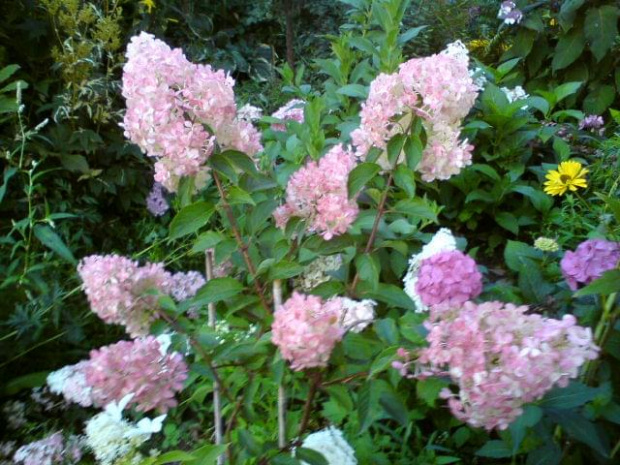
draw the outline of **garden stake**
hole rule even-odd
[[[280,449],[286,448],[286,425],[285,421],[286,409],[286,399],[283,378],[278,385],[278,445]],[[282,304],[282,285],[281,280],[274,280],[273,286],[274,313]]]
[[[219,381],[217,379],[214,381],[213,392],[214,418],[215,426],[215,444],[219,446],[219,445],[223,444],[222,425],[222,417],[220,391]],[[206,274],[207,282],[213,279],[213,254],[212,250],[208,250],[205,252],[206,264]],[[215,330],[216,322],[216,315],[215,302],[208,303],[208,325]],[[217,463],[219,465],[223,465],[225,462],[225,457],[223,453],[222,455],[218,456]],[[217,368],[214,364],[213,369]]]

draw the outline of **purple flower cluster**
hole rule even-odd
[[[482,290],[482,274],[478,271],[476,262],[470,257],[457,250],[441,252],[423,260],[420,267],[416,284],[416,291],[424,305],[431,307],[438,305],[447,305],[452,306],[459,305],[478,296]]]
[[[523,14],[521,10],[517,9],[515,2],[511,1],[505,1],[500,5],[500,9],[498,13],[498,18],[503,20],[504,24],[508,25],[512,25],[520,23],[523,18]]]
[[[597,239],[592,239],[581,243],[574,252],[567,251],[561,261],[561,267],[563,275],[572,290],[577,290],[579,283],[587,284],[601,277],[604,272],[615,268],[620,260],[620,243]]]
[[[156,182],[153,186],[146,200],[147,208],[152,215],[156,217],[164,215],[169,209],[169,205],[164,195],[164,189],[161,184]]]

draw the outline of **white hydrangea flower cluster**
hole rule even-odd
[[[516,86],[515,88],[511,89],[504,87],[501,88],[510,103],[520,100],[528,99],[530,95],[526,93],[522,86]],[[528,104],[521,107],[522,110],[526,110],[528,108]]]
[[[343,309],[340,325],[347,330],[358,333],[364,330],[375,318],[375,313],[374,309],[377,304],[374,300],[366,299],[358,302],[348,298],[340,298]]]
[[[74,365],[69,365],[62,368],[49,374],[46,381],[50,391],[55,394],[62,395],[67,402],[73,402],[85,407],[89,407],[93,405],[92,393],[92,389],[88,384],[83,369],[86,363],[84,361]]]
[[[357,465],[358,462],[353,449],[345,439],[342,431],[332,426],[309,435],[303,442],[301,447],[314,450],[322,454],[327,461],[328,465]],[[303,465],[309,465],[305,462],[302,462]]]
[[[136,456],[136,449],[145,442],[150,439],[152,434],[161,431],[162,425],[166,415],[162,415],[153,419],[145,418],[134,424],[122,418],[122,412],[134,394],[130,394],[126,396],[117,404],[113,402],[107,405],[104,411],[91,418],[86,425],[86,444],[90,448],[101,465],[111,465],[120,460]]]
[[[309,291],[321,284],[330,280],[331,278],[328,273],[336,271],[342,266],[342,256],[338,253],[337,255],[323,256],[319,257],[309,264],[299,278],[295,281],[295,288],[299,288],[305,291]]]
[[[423,260],[441,252],[447,252],[457,250],[456,241],[451,231],[446,228],[442,228],[434,235],[430,242],[423,247],[420,253],[414,255],[410,258],[408,271],[403,279],[404,289],[408,296],[414,301],[416,308],[416,312],[420,313],[428,310],[428,306],[424,305],[416,291],[416,285],[418,278],[418,273],[420,265]]]
[[[459,40],[451,43],[447,45],[445,49],[440,53],[454,58],[464,61],[469,61],[469,51],[463,42]]]
[[[243,106],[238,110],[237,117],[241,120],[245,121],[249,123],[259,120],[262,116],[262,109],[258,107],[252,105],[248,103]]]

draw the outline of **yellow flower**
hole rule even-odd
[[[587,188],[587,182],[585,177],[589,170],[582,167],[581,163],[574,161],[566,161],[559,164],[557,171],[552,169],[547,173],[544,191],[551,196],[562,195],[568,190],[575,192],[580,188]]]
[[[139,4],[140,3],[146,7],[148,13],[150,14],[153,8],[155,8],[155,1],[153,0],[140,0]]]
[[[489,45],[490,41],[486,39],[475,39],[471,41],[470,41],[468,45],[469,45],[469,50],[472,51],[485,48]]]

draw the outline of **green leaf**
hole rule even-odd
[[[358,165],[350,172],[348,180],[348,188],[349,198],[353,198],[366,184],[369,181],[381,170],[380,166],[374,163],[365,162]]]
[[[424,401],[429,407],[435,407],[435,403],[439,396],[440,391],[444,388],[448,386],[448,382],[439,378],[431,377],[419,380],[416,384],[416,396]]]
[[[185,462],[196,459],[195,456],[183,451],[178,450],[164,453],[158,456],[153,463],[153,465],[161,465],[170,463],[175,462]]]
[[[620,292],[620,270],[610,270],[602,274],[600,278],[595,280],[585,287],[575,293],[575,297],[579,297],[596,294],[608,295],[614,292]]]
[[[569,386],[562,388],[556,387],[549,391],[539,403],[539,406],[544,408],[569,409],[579,407],[591,401],[600,393],[599,389],[587,386],[577,381],[573,381]]]
[[[228,445],[216,445],[208,444],[190,452],[197,459],[187,462],[191,465],[215,465],[218,457],[225,453]]]
[[[555,94],[556,99],[556,103],[564,99],[569,96],[574,94],[578,91],[582,84],[582,82],[569,82],[556,87],[553,91],[554,96]]]
[[[596,193],[597,197],[604,201],[613,214],[617,222],[620,223],[620,199]],[[0,195],[0,200],[2,198]],[[617,123],[620,125],[620,122]],[[620,112],[619,113],[620,116]]]
[[[254,437],[249,431],[241,428],[238,432],[239,441],[242,447],[251,454],[251,456],[257,457],[261,454],[262,448],[261,446]]]
[[[386,391],[381,394],[379,399],[379,403],[388,415],[399,423],[405,428],[408,424],[408,410],[406,406],[398,396],[392,392]]]
[[[297,263],[285,260],[284,260],[272,266],[269,275],[269,280],[284,279],[288,279],[296,276],[300,274],[304,271],[305,267]]]
[[[210,303],[228,299],[238,295],[239,293],[243,291],[244,287],[239,281],[229,277],[211,279],[211,280],[198,291],[192,302],[195,305],[204,305]]]
[[[404,146],[404,150],[406,158],[406,163],[408,168],[414,171],[422,158],[423,150],[424,148],[421,141],[417,137],[413,138],[409,137],[405,142]]]
[[[497,440],[490,440],[481,448],[475,452],[477,456],[493,458],[506,458],[512,456],[512,450],[505,441]]]
[[[507,265],[512,271],[520,271],[523,265],[528,263],[527,259],[542,259],[543,255],[542,252],[527,244],[520,242],[508,240],[504,254],[504,258]]]
[[[390,284],[379,283],[377,287],[376,291],[368,294],[368,297],[388,304],[388,306],[400,308],[408,310],[415,310],[415,305],[409,296],[405,293],[401,287]]]
[[[527,429],[536,425],[541,419],[543,415],[542,409],[534,405],[526,405],[522,414],[510,424],[509,429],[511,434],[513,446],[512,449],[512,455],[516,455],[518,452],[522,442],[526,435]]]
[[[356,257],[355,264],[361,280],[368,282],[374,290],[378,284],[380,271],[381,270],[379,261],[376,256],[368,254],[361,254]]]
[[[537,302],[544,302],[547,297],[553,290],[553,285],[546,281],[543,276],[538,264],[530,259],[525,258],[521,269],[519,272],[519,286],[524,295],[527,300]]]
[[[373,44],[369,39],[362,37],[353,37],[348,39],[348,41],[351,46],[367,53],[367,54],[374,55],[376,52],[375,46]]]
[[[560,465],[562,457],[562,449],[557,445],[553,443],[549,443],[540,448],[536,449],[529,453],[527,458],[526,465]]]
[[[339,94],[362,99],[366,99],[368,96],[368,87],[358,84],[349,84],[340,88],[335,92]]]
[[[619,30],[617,26],[620,11],[617,7],[610,5],[604,5],[597,8],[591,8],[587,11],[584,25],[585,35],[589,43],[589,47],[598,62],[602,60],[613,45]]]
[[[500,226],[516,235],[519,233],[519,226],[517,218],[513,214],[506,212],[501,212],[495,215],[495,220]]]
[[[295,449],[295,457],[304,462],[310,465],[329,465],[329,463],[323,455],[315,450],[307,448],[300,447]]]
[[[20,66],[16,64],[12,64],[5,67],[0,70],[0,82],[2,82],[6,80],[11,76],[17,71],[20,69]]]
[[[594,424],[579,413],[569,410],[548,410],[547,415],[561,426],[566,432],[570,436],[576,440],[589,446],[603,456],[607,457],[609,453],[609,446],[605,438],[599,432]]]
[[[216,231],[206,231],[198,236],[193,245],[192,249],[192,253],[198,253],[203,252],[208,249],[212,248],[224,239],[224,236],[220,233]]]
[[[585,97],[583,105],[585,111],[590,114],[603,114],[613,102],[616,94],[614,86],[610,85],[602,85],[597,87]]]
[[[406,138],[404,134],[397,134],[391,138],[387,145],[387,149],[388,159],[390,166],[394,166],[399,159],[403,149]]]
[[[435,222],[437,221],[437,212],[433,207],[426,199],[418,197],[411,199],[407,199],[400,201],[394,206],[394,210],[398,212],[412,217],[415,219],[423,219]]]
[[[214,211],[213,205],[204,201],[199,201],[185,207],[177,214],[171,222],[169,232],[169,239],[173,240],[189,234],[194,233],[208,222]]]
[[[48,371],[42,371],[40,372],[36,372],[10,379],[0,387],[0,394],[3,396],[12,396],[19,393],[21,391],[26,389],[30,390],[36,387],[43,386],[46,384],[46,379],[50,372]]]
[[[552,67],[553,71],[564,69],[574,62],[582,53],[584,49],[586,41],[583,30],[579,28],[576,28],[571,31],[561,36],[556,47],[552,63]]]
[[[58,234],[48,225],[34,225],[34,234],[41,243],[53,251],[69,263],[75,264],[76,260],[69,248],[65,244]]]
[[[3,178],[3,184],[0,188],[0,203],[2,202],[8,186],[8,181],[14,176],[17,171],[17,167],[9,167],[4,171]]]
[[[230,186],[227,193],[229,202],[231,205],[247,204],[255,206],[256,204],[252,197],[249,193],[242,189],[237,186]]]
[[[399,164],[396,169],[394,173],[394,181],[397,186],[404,190],[409,197],[414,197],[416,189],[415,179],[415,175],[414,171],[404,164]]]
[[[585,0],[563,0],[561,8],[559,14],[559,22],[561,26],[565,31],[569,30],[572,26],[574,21],[577,14],[577,10],[585,3]]]
[[[418,36],[420,32],[426,28],[428,27],[425,25],[421,25],[423,26],[414,27],[401,34],[398,38],[398,44],[402,46]]]
[[[382,341],[389,345],[397,345],[399,338],[399,334],[398,329],[396,323],[393,319],[389,318],[385,318],[383,319],[375,320],[374,325],[374,329],[377,334]]]

